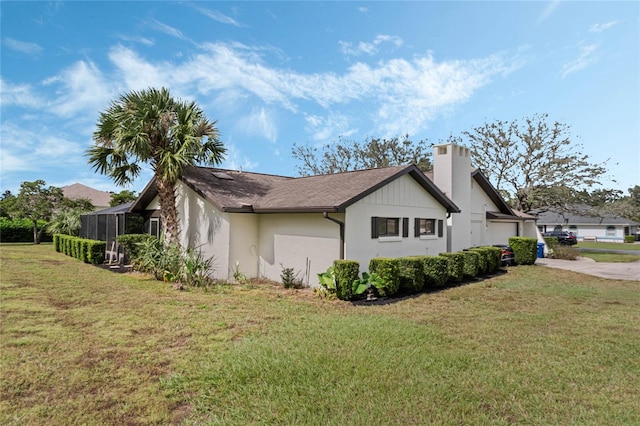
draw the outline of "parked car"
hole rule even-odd
[[[557,237],[559,244],[569,245],[573,245],[577,244],[577,238],[575,234],[571,232],[565,231],[553,231],[549,232],[546,232],[542,234],[545,237]]]
[[[497,244],[493,246],[496,247],[501,248],[502,252],[501,262],[502,266],[509,266],[514,265],[515,261],[514,260],[515,258],[513,250],[510,246]]]

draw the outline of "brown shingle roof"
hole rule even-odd
[[[182,181],[192,189],[222,211],[235,212],[261,212],[265,213],[284,212],[343,211],[348,206],[392,181],[405,174],[409,174],[428,192],[450,212],[459,212],[458,207],[449,199],[413,165],[383,168],[316,176],[294,178],[279,176],[200,167],[188,168],[183,175]],[[150,202],[157,191],[152,181],[143,192],[132,208],[133,211],[140,209]]]
[[[73,200],[84,199],[89,199],[95,208],[101,208],[110,206],[111,194],[110,192],[97,190],[79,183],[75,183],[61,188],[65,197]]]

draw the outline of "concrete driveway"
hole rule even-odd
[[[640,261],[625,263],[611,263],[597,262],[592,259],[583,257],[579,257],[576,261],[544,258],[536,258],[536,264],[553,268],[564,269],[604,278],[624,280],[640,281]]]

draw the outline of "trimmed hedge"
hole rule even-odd
[[[502,263],[502,250],[498,247],[488,246],[486,247],[481,247],[487,252],[487,273],[492,273],[498,270]]]
[[[476,251],[469,250],[467,251],[463,251],[464,257],[464,264],[463,271],[464,277],[468,278],[472,278],[480,275],[480,262],[481,254]]]
[[[424,287],[431,289],[445,286],[449,278],[448,261],[444,256],[419,256],[423,264],[424,276]]]
[[[337,260],[333,262],[335,278],[336,290],[336,296],[342,300],[351,300],[354,298],[353,291],[353,282],[359,278],[359,262],[351,260]]]
[[[385,297],[393,296],[398,292],[400,284],[399,273],[399,268],[397,259],[387,258],[374,258],[370,260],[369,266],[369,270],[371,273],[375,273],[380,276],[382,283],[376,286],[376,290],[380,296]]]
[[[74,257],[86,263],[99,264],[103,262],[105,258],[106,246],[106,242],[102,241],[92,240],[61,234],[55,234],[53,237],[55,251],[60,252],[69,256]]]
[[[464,270],[465,256],[463,252],[455,252],[453,253],[446,252],[438,254],[447,259],[448,281],[456,283],[462,281],[464,276]]]
[[[33,231],[33,222],[29,219],[15,219],[11,220],[0,216],[0,242],[34,242]],[[52,242],[52,236],[45,231],[41,234],[41,242]],[[38,228],[40,229],[46,225],[47,221],[38,221]]]
[[[515,263],[519,265],[533,265],[537,258],[537,239],[526,237],[511,237],[509,240],[509,245],[513,250]]]
[[[484,275],[489,273],[491,264],[491,252],[488,247],[475,247],[468,250],[473,252],[478,253],[479,257],[478,258],[478,275]]]
[[[413,257],[404,257],[397,260],[399,271],[399,291],[406,293],[416,293],[422,290],[424,283],[424,267],[422,262],[419,258]]]
[[[633,235],[627,235],[625,236],[624,237],[624,243],[633,243],[635,240],[635,236]]]
[[[130,260],[134,260],[139,258],[139,254],[140,244],[141,244],[148,240],[156,237],[150,234],[124,234],[116,237],[116,242],[123,247],[125,256]]]

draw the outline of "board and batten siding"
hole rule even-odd
[[[446,231],[442,237],[438,237],[437,230],[438,220],[442,220],[446,223],[447,210],[429,194],[409,175],[404,175],[346,208],[345,221],[345,258],[360,262],[360,271],[368,271],[369,260],[375,257],[399,257],[415,255],[437,255],[441,252],[446,251]],[[399,237],[387,237],[371,238],[371,217],[400,218],[400,226],[402,227],[403,218],[408,218],[409,232],[406,238],[402,238],[402,229]],[[415,218],[436,219],[436,232],[435,236],[414,237],[414,224]]]

